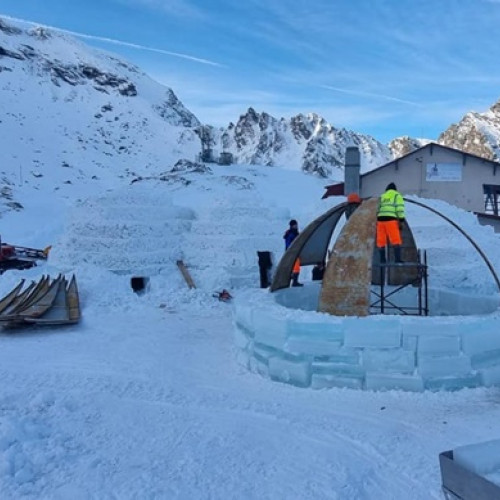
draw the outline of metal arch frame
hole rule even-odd
[[[313,262],[301,262],[301,264],[309,265],[325,259],[331,237],[341,217],[352,204],[347,202],[343,202],[327,211],[312,222],[302,231],[285,252],[278,265],[271,284],[270,291],[273,292],[280,289],[287,288],[290,286],[291,275],[294,264],[297,258],[300,258],[300,254],[310,239],[322,224],[335,215],[337,215],[337,220],[329,233],[325,236],[323,257]]]
[[[480,255],[486,264],[490,271],[495,281],[500,293],[500,281],[492,265],[484,253],[474,240],[458,225],[450,219],[438,211],[420,202],[411,199],[403,198],[405,202],[412,203],[423,208],[425,208],[439,216],[445,220],[458,230],[473,246]]]

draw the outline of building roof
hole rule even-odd
[[[344,184],[343,182],[341,183],[334,184],[326,186],[325,187],[326,191],[322,197],[322,199],[324,199],[330,196],[343,196],[344,194]]]
[[[500,168],[500,163],[496,161],[492,160],[476,155],[457,149],[442,145],[434,142],[431,142],[402,156],[394,159],[368,172],[361,174],[361,178],[369,175],[374,172],[389,166],[397,163],[406,158],[416,154],[426,149],[440,148],[456,153],[463,155],[464,159],[468,157],[483,161],[483,162],[491,164],[496,167],[499,166]]]

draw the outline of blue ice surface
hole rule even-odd
[[[425,378],[433,378],[451,376],[461,376],[469,374],[471,371],[471,365],[470,358],[464,355],[452,356],[422,356],[418,355],[418,369],[420,374]]]
[[[375,319],[369,318],[364,318],[355,322],[350,319],[346,320],[345,339],[344,345],[348,347],[353,347],[364,348],[369,347],[388,348],[401,347],[401,325],[399,319],[385,318],[379,317]]]
[[[301,387],[307,387],[310,385],[311,377],[311,371],[310,364],[306,361],[285,359],[277,357],[273,357],[269,359],[269,374],[272,379],[275,380],[284,382]]]
[[[422,377],[414,375],[391,373],[372,373],[370,372],[366,374],[366,388],[373,390],[385,390],[400,389],[413,392],[421,392],[424,388]]]
[[[382,371],[388,373],[395,373],[410,374],[414,372],[416,365],[416,361],[414,352],[401,349],[365,349],[362,353],[362,364],[367,372],[370,371],[375,372]]]

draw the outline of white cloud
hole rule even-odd
[[[360,91],[342,88],[335,87],[328,85],[321,85],[320,87],[328,90],[357,96],[368,97],[384,100],[392,101],[410,105],[415,106],[420,106],[422,105],[412,101],[401,99],[397,97],[380,94],[373,93],[364,91]]]
[[[158,53],[170,56],[189,60],[195,62],[209,65],[222,67],[224,65],[217,62],[187,54],[170,51],[163,49],[124,41],[106,37],[91,35],[42,24],[30,21],[3,15],[4,18],[34,26],[40,26],[54,31],[71,35],[76,37],[103,42],[126,47]]]

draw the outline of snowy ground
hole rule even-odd
[[[256,250],[272,250],[278,258],[283,247],[282,234],[292,216],[303,226],[340,200],[321,200],[323,181],[274,168],[214,167],[212,174],[185,174],[190,184],[153,182],[136,183],[129,189],[98,195],[74,204],[29,193],[23,203],[27,209],[3,218],[2,240],[39,248],[53,242],[54,250],[47,264],[26,272],[6,272],[0,279],[0,292],[3,297],[23,276],[38,279],[42,273],[75,272],[80,289],[83,320],[79,325],[58,329],[36,329],[0,333],[0,497],[48,499],[238,498],[337,499],[441,499],[438,453],[461,445],[499,438],[500,392],[497,388],[466,389],[452,393],[375,392],[340,389],[314,391],[273,383],[239,367],[232,337],[231,306],[212,299],[214,289],[229,288],[235,294],[244,287],[258,286]],[[420,246],[428,248],[437,266],[430,278],[452,287],[497,294],[492,278],[469,244],[435,218],[409,208],[409,221]],[[478,242],[499,272],[498,235],[478,224],[471,215],[437,202],[432,205],[461,224]],[[138,297],[130,288],[130,274],[150,276],[148,292]],[[183,257],[199,288],[188,290],[174,262]]]

